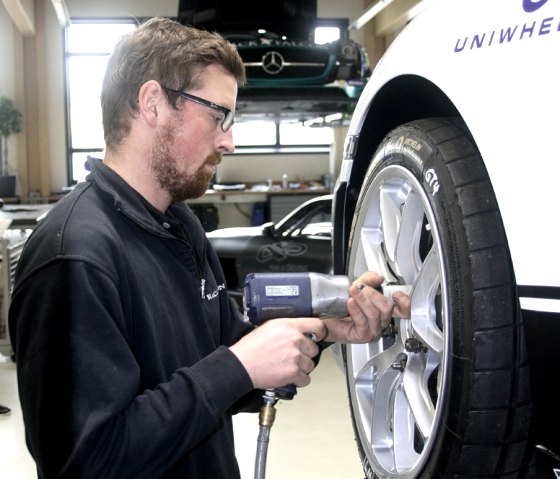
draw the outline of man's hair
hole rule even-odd
[[[132,32],[122,37],[116,46],[108,62],[102,86],[101,101],[106,148],[114,150],[130,132],[130,120],[138,111],[137,101],[140,88],[147,81],[154,80],[164,87],[181,91],[186,91],[203,87],[199,74],[204,67],[216,65],[234,77],[241,87],[246,81],[244,65],[235,47],[217,33],[209,32],[180,24],[174,20],[162,18],[151,18]],[[175,109],[179,98],[173,95],[167,99]]]

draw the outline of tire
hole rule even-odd
[[[353,279],[368,269],[382,273],[388,282],[411,286],[411,319],[393,319],[392,330],[368,345],[346,345],[343,352],[353,424],[366,478],[510,478],[529,477],[530,435],[532,411],[529,370],[515,280],[508,246],[496,199],[483,161],[464,123],[457,119],[424,119],[398,127],[386,137],[373,157],[359,195],[350,234],[347,273]]]

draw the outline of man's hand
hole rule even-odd
[[[376,289],[383,283],[383,277],[374,272],[366,272],[353,282],[349,289],[349,298],[347,304],[349,316],[341,319],[329,318],[323,320],[328,329],[327,341],[346,343],[367,343],[379,337],[384,329],[388,327],[392,317],[410,318],[410,298],[402,292],[396,292],[393,296],[393,303]]]
[[[316,367],[313,359],[319,352],[319,346],[305,334],[312,335],[319,341],[325,338],[327,331],[326,325],[319,318],[281,318],[268,321],[244,337],[230,348],[244,366],[252,380],[255,388],[264,389],[282,387],[288,384],[294,384],[299,387],[307,386],[310,382],[309,373]]]

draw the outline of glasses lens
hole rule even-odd
[[[227,132],[233,124],[234,122],[234,112],[232,111],[228,111],[230,112],[226,113],[222,122],[221,127],[224,132]]]

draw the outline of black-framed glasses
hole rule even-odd
[[[219,105],[215,103],[191,94],[185,92],[163,87],[164,90],[174,93],[185,99],[222,113],[224,115],[220,125],[223,132],[227,132],[231,127],[234,123],[234,112],[226,107]]]

